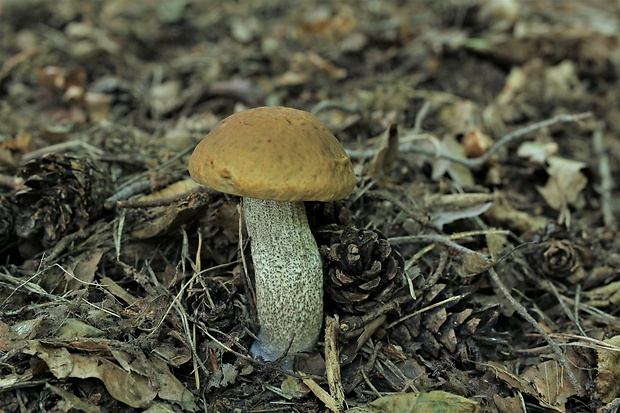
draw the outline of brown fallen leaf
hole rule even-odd
[[[193,192],[182,198],[168,198],[172,202],[165,207],[161,206],[147,209],[145,215],[141,221],[135,225],[135,228],[131,235],[139,239],[146,239],[165,234],[174,233],[181,225],[186,224],[198,217],[211,198],[209,194],[201,192]]]
[[[491,137],[480,130],[478,128],[474,127],[464,136],[461,142],[461,144],[468,158],[476,158],[484,155],[495,142]]]
[[[368,175],[369,174],[373,179],[384,173],[389,173],[392,169],[399,156],[399,135],[397,126],[395,123],[391,123],[381,137],[379,149],[370,163]]]
[[[579,394],[573,387],[567,373],[563,369],[560,363],[555,360],[549,360],[536,365],[529,367],[520,375],[511,372],[505,367],[497,363],[491,362],[488,364],[494,371],[497,377],[503,380],[517,391],[527,394],[535,398],[539,403],[542,406],[553,411],[564,413],[566,412],[565,404],[568,398]],[[573,372],[584,388],[588,378],[584,369],[580,368],[581,362],[575,352],[568,350],[566,356],[574,367]]]
[[[540,404],[544,406],[560,412],[566,412],[565,404],[568,398],[576,394],[575,390],[566,376],[561,365],[556,360],[549,360],[540,364],[527,368],[521,376],[529,381],[538,392],[537,398]]]
[[[610,403],[615,399],[620,397],[620,334],[603,341],[609,345],[610,349],[597,349],[598,361],[596,383],[596,397],[605,403]]]
[[[190,412],[196,411],[197,407],[193,400],[193,395],[172,374],[165,363],[155,358],[148,360],[150,364],[148,370],[155,373],[149,377],[132,371],[128,371],[105,357],[96,355],[84,355],[72,353],[65,347],[57,347],[44,344],[37,340],[31,340],[28,347],[23,351],[27,354],[35,355],[46,363],[50,371],[56,378],[63,379],[68,377],[79,378],[96,378],[101,380],[112,397],[134,408],[144,408],[149,407],[157,396],[163,399],[177,403]]]
[[[433,391],[425,393],[412,393],[398,394],[382,397],[364,406],[353,408],[345,411],[347,413],[477,413],[479,410],[479,403],[473,401],[463,397],[442,391]]]
[[[522,158],[527,159],[529,162],[540,165],[545,163],[549,157],[553,156],[559,149],[559,145],[554,142],[534,142],[529,141],[521,143],[517,151],[517,155]]]
[[[594,307],[605,307],[611,305],[616,306],[620,304],[620,281],[614,281],[583,293],[584,296],[587,300],[587,304]]]
[[[561,213],[559,221],[561,223],[566,222],[569,218],[568,206],[576,204],[582,191],[586,187],[588,180],[582,171],[587,165],[582,162],[566,159],[559,157],[549,157],[547,172],[549,176],[545,186],[536,188],[548,205]]]
[[[470,169],[466,166],[449,160],[444,158],[438,158],[433,161],[433,167],[432,178],[437,181],[447,173],[456,183],[462,187],[471,187],[474,183],[474,178]],[[453,136],[447,135],[441,140],[441,152],[463,158],[465,157],[465,150],[457,140]]]
[[[521,397],[517,396],[509,397],[502,397],[496,394],[493,397],[493,401],[498,409],[500,413],[526,413],[523,409]]]
[[[52,385],[46,382],[46,388],[62,398],[64,411],[80,411],[86,413],[97,413],[101,412],[101,408],[99,406],[95,406],[82,400],[74,394],[67,391],[61,388]]]

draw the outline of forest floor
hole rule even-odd
[[[249,1],[0,0],[0,412],[435,412],[617,412],[620,405],[620,182],[620,2],[609,0],[318,1],[257,0]],[[189,177],[186,164],[194,147],[223,118],[242,109],[278,105],[307,110],[322,120],[348,150],[358,178],[354,194],[339,203],[306,203],[309,220],[323,254],[326,296],[324,333],[313,351],[296,357],[293,372],[248,356],[257,329],[251,253],[238,211],[239,198],[198,187]],[[344,293],[351,301],[338,304],[334,297]]]

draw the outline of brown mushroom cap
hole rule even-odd
[[[327,202],[345,198],[352,192],[355,184],[355,176],[350,159],[339,142],[320,120],[308,112],[284,107],[259,107],[234,114],[223,120],[213,129],[195,149],[189,160],[189,171],[192,178],[198,183],[218,191],[251,198],[293,202],[314,200]]]

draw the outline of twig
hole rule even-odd
[[[121,189],[114,195],[106,200],[106,204],[113,198],[112,202],[127,198],[132,195],[126,196],[123,192],[128,187],[135,184],[139,186],[142,185],[146,185],[147,180],[149,183],[149,187],[142,190],[144,191],[150,188],[151,181],[145,178],[154,172],[155,172],[164,170],[191,152],[195,147],[195,145],[189,145],[171,158],[151,169],[137,175],[126,181]],[[117,194],[123,193],[122,196]],[[127,189],[128,193],[131,190]],[[136,182],[141,182],[137,184]]]
[[[412,134],[417,135],[421,133],[422,129],[422,123],[424,119],[427,115],[431,105],[430,106],[430,101],[426,100],[421,109],[417,112],[414,124],[414,127],[412,131]]]
[[[387,238],[389,242],[395,244],[405,243],[424,242],[431,241],[441,243],[445,240],[449,240],[453,241],[459,239],[468,238],[476,236],[499,235],[505,235],[509,236],[513,234],[509,230],[492,229],[488,230],[483,230],[465,231],[445,236],[433,234],[409,235],[405,236],[391,237]],[[449,246],[458,250],[461,248],[460,244],[452,244]],[[467,252],[472,250],[466,249]]]
[[[329,410],[336,413],[342,413],[342,406],[339,406],[337,402],[329,393],[319,386],[317,382],[314,379],[305,377],[302,376],[302,380],[305,385],[312,391],[314,395],[322,401]],[[302,372],[296,373],[301,376]]]
[[[603,407],[601,411],[604,413],[610,413],[617,412],[620,407],[620,398],[613,399],[610,403]]]
[[[331,395],[335,401],[339,411],[342,411],[346,402],[345,398],[344,389],[342,384],[340,364],[340,355],[338,345],[339,322],[338,322],[337,318],[329,317],[326,318],[325,337],[325,350],[326,374]]]
[[[562,309],[570,320],[573,321],[583,336],[587,336],[580,323],[578,317],[580,290],[579,283],[576,288],[577,290],[575,294],[576,298],[574,302],[574,312],[572,312],[565,300],[562,299],[562,296],[555,286],[552,282],[547,282],[548,289],[552,292],[559,304]]]
[[[465,158],[440,151],[432,150],[410,143],[401,143],[399,147],[399,151],[404,152],[410,151],[430,156],[442,158],[457,163],[464,165],[474,170],[482,167],[499,149],[513,141],[537,130],[560,123],[577,122],[593,115],[590,111],[578,114],[561,114],[549,119],[538,122],[516,130],[504,136],[497,142],[483,155],[477,158]],[[354,150],[346,150],[350,157],[357,159],[365,159],[372,158],[376,152],[376,149],[362,151]],[[411,139],[414,135],[404,135],[401,140]],[[423,134],[423,136],[430,139],[430,135]]]
[[[32,281],[36,278],[40,278],[50,267],[44,268],[40,265],[37,271],[33,275],[26,279],[15,277],[7,272],[0,272],[0,280],[5,281],[8,283],[15,285],[15,287],[12,292],[8,295],[2,303],[0,303],[0,308],[5,306],[9,301],[13,295],[17,293],[19,289],[24,289],[30,293],[47,298],[51,301],[68,303],[70,301],[63,297],[49,293],[43,289],[40,285]],[[8,271],[5,268],[4,271]]]
[[[377,362],[377,357],[379,356],[380,352],[383,347],[380,341],[373,348],[367,363],[358,371],[349,384],[345,390],[347,394],[352,391],[364,380],[364,376],[370,373],[374,369]]]
[[[133,196],[144,192],[151,189],[152,183],[149,179],[141,181],[135,181],[125,186],[104,201],[104,207],[109,210],[122,200],[128,199]]]
[[[359,336],[359,330],[367,325],[374,320],[386,314],[391,311],[398,309],[402,305],[412,300],[411,295],[401,295],[403,296],[396,297],[386,303],[375,308],[371,311],[361,316],[350,316],[343,318],[340,324],[340,330],[346,339]]]
[[[491,267],[488,272],[492,280],[510,303],[518,314],[534,327],[534,328],[543,338],[549,345],[556,357],[558,362],[563,366],[571,383],[577,394],[583,394],[583,389],[577,378],[572,370],[569,362],[563,353],[559,345],[536,321],[527,311],[527,309],[513,297],[501,280],[496,271]],[[477,255],[483,257],[481,253]]]
[[[386,326],[385,325],[385,329],[388,330],[401,323],[411,318],[423,313],[450,303],[455,301],[459,301],[466,296],[462,293],[461,295],[457,295],[436,303],[430,305],[412,313],[407,314],[406,316],[402,317]]]
[[[134,200],[120,201],[122,200],[116,201],[115,206],[119,208],[127,208],[131,209],[138,208],[147,208],[167,206],[181,200],[185,199],[194,194],[213,194],[216,192],[203,186],[199,186],[172,196],[146,200],[144,201]],[[108,200],[106,200],[106,205],[108,205]]]
[[[424,287],[426,289],[431,287],[435,285],[439,280],[443,274],[449,258],[449,253],[447,248],[442,248],[439,254],[439,260],[436,266],[434,271],[431,275],[426,281]]]
[[[42,258],[41,262],[46,264],[50,263],[58,258],[62,252],[66,250],[78,240],[80,239],[84,239],[91,235],[93,227],[82,228],[76,231],[67,235],[62,238],[55,244],[51,250],[45,252]]]
[[[558,123],[562,123],[577,122],[593,115],[591,112],[582,113],[573,115],[569,114],[561,114],[549,119],[538,122],[516,130],[504,136],[483,155],[480,157],[472,159],[463,159],[464,163],[463,164],[473,169],[477,169],[481,167],[503,146],[517,139],[537,130],[552,126]]]
[[[608,153],[606,150],[603,137],[603,133],[601,129],[597,129],[593,135],[593,143],[594,151],[598,158],[598,164],[599,174],[601,178],[601,182],[597,190],[601,197],[601,210],[603,217],[604,224],[607,226],[615,225],[615,218],[613,214],[613,203],[611,193],[614,186],[613,178],[611,173]]]
[[[99,157],[105,154],[103,150],[80,140],[72,140],[69,141],[47,146],[30,152],[23,155],[22,160],[24,163],[31,160],[39,158],[50,153],[57,153],[71,151],[75,151],[81,148],[95,157]]]
[[[248,241],[244,241],[243,232],[243,214],[241,206],[239,203],[236,207],[239,215],[238,228],[238,251],[242,265],[243,280],[245,295],[247,302],[250,303],[249,308],[249,313],[252,327],[258,326],[258,315],[256,306],[251,304],[255,303],[255,297],[256,295],[255,290],[250,278],[248,267],[244,251]]]
[[[371,390],[377,398],[380,398],[382,396],[381,394],[372,383],[369,379],[367,373],[363,370],[365,369],[361,369],[360,371],[364,380],[366,384]]]
[[[342,110],[346,112],[354,113],[359,111],[359,104],[352,104],[348,105],[343,102],[330,100],[323,100],[317,104],[311,109],[311,113],[315,115],[315,116],[322,111],[330,109],[337,109]]]

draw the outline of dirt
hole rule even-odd
[[[498,0],[434,1],[167,1],[0,0],[0,412],[79,411],[342,412],[616,412],[620,406],[619,361],[620,248],[617,231],[620,207],[620,2],[536,1]],[[237,111],[267,104],[307,110],[321,119],[346,148],[357,174],[356,190],[346,200],[330,203],[307,202],[306,209],[323,261],[326,318],[314,350],[296,356],[293,371],[250,356],[249,349],[258,330],[250,245],[238,213],[239,198],[198,186],[188,177],[187,162],[194,147],[220,120]]]

